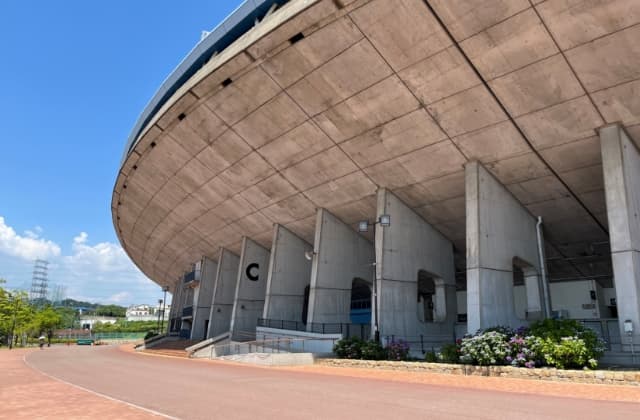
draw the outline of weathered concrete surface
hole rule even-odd
[[[242,251],[239,262],[230,331],[232,340],[241,341],[254,338],[258,318],[262,317],[264,306],[269,264],[270,252],[249,238],[243,237]]]
[[[238,270],[240,258],[229,250],[221,248],[219,252],[217,271],[209,319],[210,320],[207,338],[212,338],[230,331],[231,321],[235,296],[236,285],[238,278]]]
[[[307,320],[308,331],[311,331],[311,323],[350,323],[351,296],[352,284],[355,279],[360,279],[372,284],[374,273],[373,265],[375,256],[373,244],[355,231],[353,227],[345,224],[325,209],[319,209],[317,213],[316,233],[312,266],[308,315]]]
[[[380,334],[384,336],[393,335],[404,337],[414,337],[425,335],[427,341],[451,341],[454,334],[454,325],[457,316],[455,272],[452,243],[394,195],[382,188],[378,193],[378,217],[388,214],[391,218],[391,225],[387,227],[376,225],[375,229],[377,299]],[[423,269],[433,284],[419,284],[419,273]]]
[[[631,339],[636,346],[640,343],[640,152],[621,126],[615,124],[600,129],[607,208],[611,240],[611,248],[620,331],[623,341],[624,348],[630,350]],[[625,332],[624,323],[627,319],[633,322],[633,330],[631,334]]]
[[[464,178],[461,165],[476,159],[533,214],[544,216],[551,280],[596,276],[602,285],[611,285],[612,280],[600,143],[593,130],[607,123],[622,122],[631,134],[640,133],[640,52],[637,41],[640,6],[636,0],[514,1],[453,2],[444,0],[339,0],[293,0],[210,61],[178,90],[147,126],[119,171],[112,199],[114,225],[125,250],[144,273],[161,285],[172,285],[190,263],[224,246],[239,254],[242,236],[250,236],[267,249],[271,246],[273,222],[281,224],[305,240],[312,243],[316,208],[325,208],[347,223],[376,217],[374,193],[380,188],[388,188],[461,250],[465,249]],[[297,43],[288,41],[298,34],[304,35]]]
[[[191,340],[201,340],[207,337],[208,326],[211,312],[211,306],[217,272],[217,263],[207,257],[203,257],[200,267],[200,282],[196,299],[193,306],[193,319],[191,333]]]
[[[310,285],[311,277],[311,261],[305,258],[305,253],[313,253],[313,246],[296,235],[286,228],[280,225],[275,225],[270,257],[263,318],[270,319],[302,322],[306,314],[303,314],[305,288]]]
[[[515,312],[513,288],[514,284],[514,265],[519,265],[535,270],[535,276],[540,273],[536,233],[536,221],[526,209],[478,162],[470,162],[466,167],[467,255],[467,301],[468,331],[474,332],[478,329],[498,325],[517,327],[522,324]]]

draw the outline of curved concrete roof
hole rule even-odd
[[[278,7],[290,0],[246,0],[237,8],[222,22],[199,42],[162,84],[140,115],[128,139],[123,156],[122,163],[126,159],[141,131],[155,114],[183,84],[214,56],[225,49],[243,35],[255,25],[256,20],[261,19],[272,10],[272,7]]]
[[[202,255],[214,257],[220,245],[237,251],[243,234],[270,248],[273,222],[282,224],[312,242],[316,207],[325,207],[348,223],[375,216],[375,189],[386,186],[456,244],[460,258],[464,259],[465,223],[463,164],[479,159],[533,214],[545,217],[551,277],[610,274],[608,253],[597,249],[608,237],[599,143],[594,129],[608,122],[623,121],[632,135],[640,131],[640,109],[637,92],[640,88],[640,3],[633,0],[606,2],[549,0],[532,5],[528,0],[487,0],[481,3],[438,0],[292,0],[208,61],[186,81],[142,124],[117,178],[112,203],[114,222],[122,245],[141,270],[159,284],[169,284]],[[585,252],[593,249],[605,258],[580,259]]]

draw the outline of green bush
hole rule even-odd
[[[478,365],[502,365],[506,364],[506,359],[510,352],[510,350],[507,342],[508,336],[500,332],[494,331],[487,331],[475,336],[463,339],[460,346],[460,360],[464,363]]]
[[[367,360],[384,360],[388,357],[386,349],[382,347],[381,343],[372,340],[362,342],[361,349],[361,358]]]
[[[157,332],[153,331],[149,331],[145,334],[144,339],[145,340],[147,340],[154,337],[158,335]]]
[[[448,363],[454,363],[452,364],[460,363],[459,354],[460,350],[458,345],[453,343],[449,343],[451,344],[446,344],[442,346],[439,354],[439,358],[441,362]]]
[[[333,351],[337,357],[341,358],[352,359],[362,359],[362,348],[364,341],[357,337],[349,337],[351,338],[342,339],[337,342],[333,347]]]
[[[425,362],[432,363],[437,363],[439,360],[438,355],[433,351],[429,351],[425,353]]]

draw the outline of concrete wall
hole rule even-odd
[[[313,246],[297,236],[283,226],[276,224],[274,228],[274,233],[269,264],[264,311],[263,318],[278,320],[282,320],[302,322],[303,318],[304,295],[305,289],[310,283],[311,277],[311,261],[305,258],[305,252],[313,252]]]
[[[451,340],[455,321],[457,316],[455,286],[453,250],[452,243],[394,195],[383,188],[378,193],[377,218],[384,214],[389,215],[392,223],[387,227],[376,224],[376,274],[378,293],[378,313],[380,334],[407,337],[415,337],[423,334],[430,340]],[[425,270],[435,280],[435,295],[432,300],[434,306],[432,322],[424,320],[424,303],[418,300],[418,270]]]
[[[193,315],[193,320],[191,332],[191,340],[202,339],[207,338],[208,322],[211,311],[211,305],[213,298],[213,294],[217,272],[217,262],[207,258],[204,256],[200,266],[200,284],[198,290],[197,297],[194,302]]]
[[[355,278],[360,278],[372,283],[374,273],[373,264],[375,256],[373,244],[353,229],[324,209],[319,209],[317,215],[311,278],[308,318],[308,331],[311,327],[311,323],[350,323],[350,307],[352,283]]]
[[[467,300],[468,328],[470,332],[483,328],[499,325],[518,326],[523,322],[516,316],[513,289],[513,270],[514,256],[526,262],[538,273],[540,272],[536,236],[536,220],[479,162],[470,162],[465,167],[467,274]],[[531,312],[541,312],[541,303],[539,299],[537,307],[529,308]]]
[[[238,268],[236,288],[231,323],[232,340],[253,339],[258,318],[262,317],[264,306],[269,264],[270,252],[266,249],[247,237],[243,237],[241,257]]]
[[[238,277],[238,269],[240,258],[235,254],[228,250],[221,248],[218,260],[218,264],[209,320],[210,320],[207,338],[212,338],[224,333],[230,331],[231,318],[235,295],[236,286]]]
[[[630,320],[633,324],[633,334],[626,340],[627,344],[632,339],[634,344],[640,344],[640,153],[623,128],[618,125],[610,125],[599,130],[600,136],[607,211],[615,286],[617,294],[617,304],[619,324],[621,335],[626,336],[624,329],[624,320]]]

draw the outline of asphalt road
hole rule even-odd
[[[599,419],[640,419],[640,404],[527,394],[488,390],[331,375],[300,371],[246,366],[225,363],[139,355],[123,351],[115,347],[55,347],[27,354],[26,361],[32,367],[48,375],[110,397],[181,419],[427,419]]]

